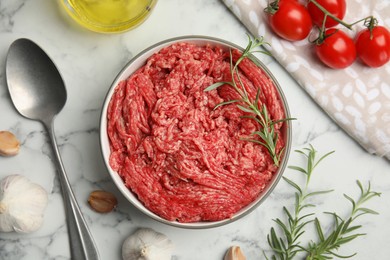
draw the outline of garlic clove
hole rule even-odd
[[[111,193],[106,191],[101,190],[92,191],[88,199],[88,202],[91,207],[91,208],[100,213],[107,213],[111,211],[116,207],[118,203],[117,199],[114,194]]]
[[[173,244],[169,238],[163,234],[155,231],[149,228],[141,228],[127,238],[124,242],[122,248],[122,256],[123,260],[170,260],[172,256]]]
[[[18,154],[20,148],[20,144],[18,140],[15,135],[8,131],[0,131],[0,155],[3,156],[13,156],[17,154]]]
[[[33,183],[28,179],[20,175],[10,175],[1,180],[0,185],[0,232],[10,232],[14,231],[22,233],[29,233],[37,230],[42,225],[44,209],[46,208],[48,199],[47,197],[47,193],[42,187],[37,184]]]
[[[246,260],[246,258],[241,250],[239,246],[233,246],[229,248],[224,258],[224,260]]]

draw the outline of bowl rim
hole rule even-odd
[[[256,209],[269,196],[280,180],[287,165],[288,159],[290,154],[292,138],[292,125],[290,120],[285,121],[284,130],[285,144],[284,155],[279,167],[258,198],[237,212],[230,218],[218,221],[202,222],[194,222],[184,223],[176,221],[170,221],[163,218],[154,213],[144,206],[129,189],[125,186],[123,181],[117,172],[111,169],[109,162],[110,148],[106,125],[107,121],[106,112],[115,89],[119,82],[127,78],[143,65],[150,56],[164,48],[172,44],[182,42],[187,42],[199,44],[213,44],[229,48],[234,48],[243,51],[244,49],[238,45],[228,41],[216,37],[197,35],[185,35],[171,38],[158,42],[143,50],[133,57],[125,65],[116,76],[110,86],[105,96],[100,116],[99,131],[100,150],[105,165],[111,178],[124,197],[137,209],[151,218],[165,224],[176,227],[190,229],[202,229],[218,227],[231,223],[247,215]],[[252,55],[257,64],[267,75],[273,82],[283,105],[286,118],[290,118],[290,112],[287,100],[279,83],[269,69],[256,56]],[[133,71],[129,73],[129,71],[132,66],[134,66]]]

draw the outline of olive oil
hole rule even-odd
[[[132,28],[143,22],[149,15],[158,0],[61,0],[61,2],[70,16],[80,24],[89,29],[98,32],[121,32]]]

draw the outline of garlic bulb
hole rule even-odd
[[[14,231],[22,233],[28,233],[36,230],[43,224],[43,212],[46,207],[48,199],[47,197],[47,193],[42,187],[37,184],[33,183],[28,179],[20,175],[10,175],[1,180],[0,185],[0,232],[9,232]]]
[[[149,228],[143,228],[138,230],[126,239],[123,244],[122,249],[122,254],[123,260],[170,260],[172,255],[173,245],[170,239],[166,236]]]

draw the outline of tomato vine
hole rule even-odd
[[[378,25],[378,21],[375,17],[371,15],[351,23],[344,22],[344,18],[346,11],[346,0],[307,0],[306,5],[293,0],[276,0],[268,4],[264,10],[267,14],[269,24],[271,28],[277,35],[286,40],[293,41],[303,40],[309,36],[314,26],[318,29],[318,33],[315,39],[310,41],[315,45],[315,49],[318,57],[323,63],[332,68],[339,69],[345,68],[352,64],[357,57],[365,64],[370,67],[380,67],[387,63],[390,59],[390,32],[386,27]],[[355,25],[362,22],[365,28],[357,32],[354,40],[348,35],[352,33],[342,32],[340,28],[333,29],[331,28],[339,25],[349,30],[353,30]],[[340,46],[335,43],[339,40],[345,43]]]

